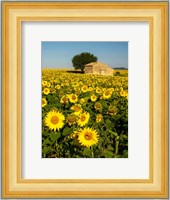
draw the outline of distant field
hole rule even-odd
[[[114,76],[118,76],[127,77],[128,75],[128,70],[116,70],[115,68],[114,72]]]
[[[114,69],[114,71],[124,72],[128,72],[128,70],[120,70]]]
[[[73,68],[56,68],[58,69],[54,68],[43,68],[43,70],[49,70],[53,71],[66,72],[74,73],[79,72],[77,73],[82,73],[81,70],[76,70]],[[127,77],[128,75],[128,70],[118,70],[114,69],[114,76],[118,76]]]

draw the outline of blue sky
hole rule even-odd
[[[93,54],[98,57],[98,61],[108,64],[111,67],[123,67],[128,68],[128,42],[53,42],[49,41],[51,42],[42,42],[42,67],[55,68],[73,68],[72,64],[71,59],[72,61],[73,56],[79,54],[83,52],[88,52]]]

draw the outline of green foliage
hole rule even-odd
[[[60,132],[56,133],[52,132],[50,135],[50,139],[55,142],[56,141],[61,137],[61,133]]]
[[[67,127],[63,129],[62,135],[65,136],[71,134],[73,132],[73,128],[72,128]]]
[[[42,98],[46,99],[47,103],[42,108],[42,157],[45,158],[127,158],[128,156],[128,81],[127,77],[121,77],[94,75],[65,73],[50,70],[48,71],[43,71],[43,80],[47,82],[42,87]],[[73,134],[78,130],[85,128],[89,127],[96,131],[98,135],[98,142],[89,148],[80,144],[77,137]],[[54,130],[52,130],[45,124],[44,120],[51,109],[61,113],[65,116],[64,124],[62,128]],[[81,127],[78,123],[79,115],[76,115],[76,122],[69,124],[68,121],[68,116],[74,115],[75,111],[70,108],[75,105],[80,105],[82,109],[82,112],[88,112],[90,117],[88,123]],[[69,99],[65,102],[60,101],[66,96],[72,94],[77,94],[77,102],[71,102]],[[106,90],[111,90],[112,92],[110,96],[105,99],[103,95]],[[50,94],[44,94],[44,88],[50,88]],[[102,117],[101,121],[96,121],[97,116],[101,115]],[[95,101],[90,100],[92,95],[97,96]],[[84,86],[88,88],[86,92],[82,91]],[[100,88],[102,92],[96,90]]]
[[[114,76],[128,77],[128,70],[119,70],[115,69],[114,72]]]
[[[117,72],[113,75],[117,76],[120,76],[120,72],[118,71],[115,71]]]
[[[106,158],[112,158],[113,156],[113,152],[111,151],[107,151],[105,155]]]
[[[87,148],[86,147],[83,151],[83,155],[86,157],[91,157],[92,156],[92,152],[91,149]]]
[[[84,65],[89,63],[91,62],[95,62],[99,59],[97,57],[92,54],[87,52],[83,52],[83,53],[76,55],[72,58],[72,63],[74,68],[76,69],[80,69],[82,72],[84,69]]]

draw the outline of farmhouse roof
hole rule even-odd
[[[85,65],[83,66],[88,67],[94,66],[100,64],[107,66],[106,65],[108,66],[106,67],[112,68],[106,64],[105,64],[101,62],[97,62],[99,61],[95,62],[92,62]]]

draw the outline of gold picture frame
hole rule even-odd
[[[168,2],[163,1],[161,2],[2,2],[2,126],[2,194],[3,198],[168,198]],[[92,179],[88,180],[70,179],[61,179],[57,180],[43,179],[23,179],[21,175],[21,126],[22,122],[21,109],[21,24],[26,21],[107,21],[130,21],[139,22],[144,21],[149,23],[149,104],[149,179]]]

